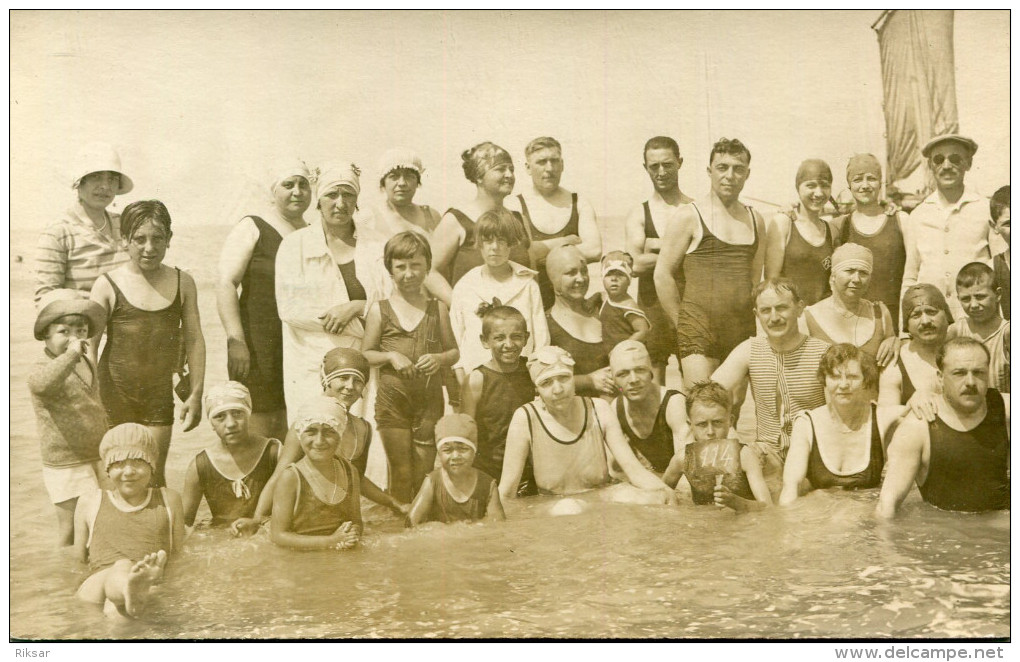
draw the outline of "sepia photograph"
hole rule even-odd
[[[180,655],[179,641],[676,641],[721,644],[795,642],[788,659],[938,657],[942,645],[997,659],[1011,640],[1010,453],[1010,10],[524,10],[10,11],[9,655],[41,658],[62,642],[169,641],[151,654]]]

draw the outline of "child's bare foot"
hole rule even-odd
[[[160,550],[155,553],[149,554],[132,566],[127,576],[124,594],[124,606],[127,616],[138,617],[143,611],[148,601],[150,589],[153,583],[162,577],[167,558],[166,551]]]

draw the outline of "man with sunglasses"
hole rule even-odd
[[[945,134],[931,139],[921,150],[935,181],[936,189],[915,208],[903,229],[906,258],[901,292],[918,283],[931,283],[943,293],[954,317],[963,317],[963,311],[955,292],[955,275],[965,264],[977,261],[991,264],[989,211],[988,200],[965,185],[965,173],[970,170],[978,145],[970,138],[956,134]]]

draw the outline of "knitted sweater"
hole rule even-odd
[[[83,464],[99,460],[98,448],[103,436],[108,429],[105,411],[100,398],[99,387],[94,368],[86,359],[75,353],[67,352],[54,358],[47,354],[47,360],[38,363],[27,380],[35,413],[44,466],[58,468]]]

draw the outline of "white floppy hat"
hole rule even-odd
[[[133,188],[133,180],[122,171],[120,156],[110,144],[99,142],[93,142],[82,147],[77,156],[72,174],[72,188],[76,188],[84,177],[92,173],[108,171],[116,172],[120,177],[120,184],[117,195],[129,193]]]

